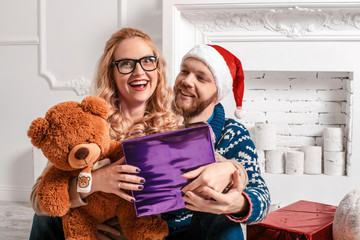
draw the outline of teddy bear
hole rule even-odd
[[[70,180],[79,176],[86,169],[90,174],[82,177],[78,180],[78,188],[88,187],[91,182],[91,168],[102,160],[116,161],[123,156],[121,143],[110,139],[109,126],[107,122],[108,114],[108,106],[105,100],[99,97],[90,96],[83,99],[81,103],[73,101],[59,103],[48,110],[44,118],[37,118],[31,124],[28,131],[28,136],[35,147],[39,148],[53,165],[45,172],[37,190],[37,196],[40,207],[51,216],[62,216],[65,239],[97,239],[97,224],[114,217],[118,218],[125,237],[130,240],[151,239],[164,239],[168,234],[168,228],[166,223],[161,217],[156,215],[141,217],[136,217],[133,203],[127,201],[114,194],[99,192],[94,193],[88,196],[88,205],[70,209],[68,188]]]

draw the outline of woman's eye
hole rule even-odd
[[[146,63],[153,63],[154,61],[155,60],[151,57],[150,57],[143,59],[143,62]]]
[[[131,61],[123,60],[125,61],[121,61],[119,65],[121,67],[125,67],[132,66],[132,61]]]

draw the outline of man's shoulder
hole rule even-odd
[[[248,129],[242,124],[235,120],[230,118],[226,118],[225,120],[225,124],[222,130],[221,137],[222,135],[221,139],[225,140],[226,139],[229,141],[235,141],[240,138],[244,140],[246,139],[250,139],[250,135]]]
[[[225,124],[224,129],[233,128],[248,132],[247,128],[241,123],[231,118],[226,118],[225,120]]]

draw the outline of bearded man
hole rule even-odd
[[[165,239],[221,239],[225,240],[236,239],[244,239],[240,223],[247,224],[261,222],[267,215],[270,204],[270,194],[265,182],[260,174],[255,146],[250,138],[248,130],[241,123],[229,118],[225,118],[223,106],[219,103],[229,92],[233,91],[237,107],[234,115],[239,118],[243,116],[242,107],[242,101],[244,90],[244,75],[240,60],[230,52],[220,46],[203,44],[194,47],[183,57],[180,72],[177,76],[174,88],[175,97],[172,106],[173,110],[184,117],[187,123],[206,122],[211,126],[216,137],[215,148],[217,155],[216,162],[184,174],[183,177],[194,180],[182,189],[183,198],[186,203],[186,208],[168,213],[162,215],[169,225],[170,235]]]

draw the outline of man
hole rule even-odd
[[[259,172],[255,147],[249,136],[249,132],[243,125],[232,119],[225,119],[224,109],[219,102],[233,89],[237,107],[235,115],[240,118],[242,114],[241,110],[244,87],[244,76],[240,60],[224,48],[214,45],[198,45],[189,51],[183,58],[180,72],[177,77],[174,88],[175,98],[173,102],[174,111],[184,116],[187,123],[203,121],[210,124],[216,136],[215,150],[218,154],[217,162],[185,174],[185,178],[197,178],[182,189],[187,210],[178,210],[162,216],[168,223],[171,235],[166,239],[243,239],[242,231],[239,223],[255,223],[264,220],[268,212],[270,201],[270,195],[265,183]],[[248,178],[247,185],[243,179],[247,172]],[[231,178],[233,186],[228,185]]]

